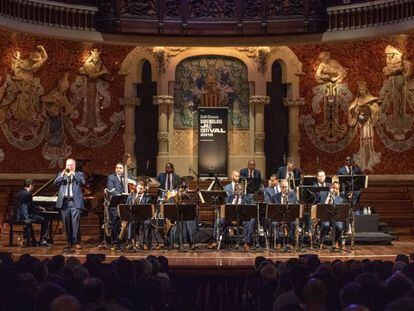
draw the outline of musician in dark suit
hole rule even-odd
[[[80,240],[80,224],[81,212],[84,208],[84,204],[82,190],[82,186],[86,183],[82,172],[76,171],[76,161],[70,158],[66,160],[66,167],[64,171],[58,174],[54,181],[54,184],[59,186],[58,199],[55,208],[60,209],[63,222],[69,245],[70,246],[74,246],[75,249],[81,249]]]
[[[289,182],[285,179],[281,179],[283,180],[280,180],[280,187],[281,191],[274,196],[271,203],[282,204],[298,204],[298,201],[296,195],[294,191],[289,190],[288,183]],[[290,240],[294,240],[295,227],[296,225],[295,221],[291,221],[290,223],[289,234],[289,238]],[[278,226],[278,225],[277,221],[276,223],[272,223],[272,227],[274,226]]]
[[[165,172],[158,175],[157,180],[158,180],[160,184],[159,188],[164,190],[167,191],[175,190],[179,187],[181,183],[180,178],[176,173],[175,175],[174,166],[172,163],[167,163],[165,167]]]
[[[241,205],[252,204],[253,202],[249,195],[244,193],[243,185],[239,184],[236,184],[233,195],[228,196],[226,200],[228,204],[236,204]],[[255,219],[253,218],[248,221],[243,221],[243,225],[244,231],[243,229],[244,245],[244,251],[250,251],[250,246],[252,242],[252,236],[254,232],[255,226]]]
[[[362,174],[362,173],[361,169],[357,166],[356,167],[355,162],[351,156],[347,156],[345,161],[345,165],[340,167],[338,170],[337,175],[351,175],[351,171],[354,175]]]
[[[19,221],[24,221],[26,224],[24,228],[24,237],[25,241],[24,245],[29,247],[30,235],[30,223],[41,223],[40,239],[39,246],[51,246],[47,241],[49,231],[49,227],[50,221],[47,219],[36,214],[35,213],[35,208],[33,204],[32,192],[34,188],[33,180],[27,178],[24,182],[24,189],[18,192],[16,198],[16,207],[15,211],[14,218]],[[46,209],[39,207],[36,208],[43,211]]]
[[[333,181],[331,186],[331,190],[326,195],[322,192],[318,193],[318,195],[315,204],[343,204],[348,202],[340,195],[340,187],[339,182]],[[344,230],[344,223],[339,221],[335,222],[335,228],[336,232],[335,233],[336,241],[338,241]],[[328,234],[330,226],[330,221],[321,222],[321,239]]]
[[[295,161],[292,159],[288,159],[287,164],[287,166],[282,166],[278,168],[278,176],[279,180],[283,179],[288,180],[292,179],[292,175],[295,180],[295,184],[296,182],[298,185],[300,178],[301,180],[301,172],[299,168],[296,168]]]
[[[229,201],[232,196],[233,198],[235,186],[239,183],[239,180],[240,176],[239,171],[233,171],[231,177],[231,182],[223,187],[223,189],[226,193],[225,203],[231,203]],[[217,243],[216,242],[219,237],[217,237],[217,223],[218,221],[219,233],[222,237],[225,227],[225,221],[223,217],[220,217],[220,219],[215,219],[213,227],[212,240],[214,241],[208,245],[208,249],[213,249],[217,247]]]
[[[249,178],[256,178],[261,179],[261,174],[260,170],[256,169],[255,166],[255,161],[253,160],[249,160],[246,168],[241,169],[240,172],[240,177]]]
[[[109,199],[112,199],[113,196],[122,195],[120,194],[125,193],[125,185],[129,183],[136,184],[136,182],[128,177],[128,181],[125,181],[124,166],[122,163],[117,163],[115,167],[115,172],[107,177],[107,182],[105,191],[109,195]],[[113,206],[109,205],[108,209],[110,221],[110,226],[113,237],[114,244],[117,244],[120,227],[119,219],[118,210],[117,206]]]
[[[331,183],[327,182],[326,181],[326,175],[324,171],[323,170],[319,170],[317,173],[317,180],[313,185],[313,187],[331,187]],[[322,203],[323,202],[324,202],[329,192],[327,191],[319,191],[317,194],[317,196],[321,196]]]
[[[150,204],[150,196],[145,193],[145,184],[141,181],[136,184],[136,191],[132,191],[129,195],[127,199],[126,204],[136,205],[145,204]],[[143,251],[147,251],[151,245],[152,241],[151,219],[147,219],[142,223],[143,231],[143,235],[142,239],[143,243]],[[123,226],[128,226],[128,240],[129,242],[135,239],[136,235],[135,235],[138,225],[131,222],[132,223],[124,223]]]
[[[362,174],[362,173],[361,169],[357,166],[355,164],[353,157],[349,156],[347,156],[345,161],[345,165],[343,166],[338,169],[337,175],[358,175]],[[359,202],[360,196],[361,196],[361,192],[362,191],[358,190],[357,191],[353,191],[353,193],[349,193],[349,197],[352,201],[354,208],[356,208]]]
[[[177,220],[175,224],[171,229],[170,234],[170,242],[172,246],[176,243],[180,243],[181,239],[183,244],[187,241],[191,248],[195,249],[197,245],[197,220],[195,219],[187,221],[180,222],[182,221]],[[180,204],[191,204],[192,202],[188,194],[187,190],[188,190],[186,186],[183,185],[178,188],[176,196],[172,199],[171,203]]]
[[[239,181],[240,175],[238,171],[233,171],[232,174],[231,178],[231,182],[223,187],[223,190],[226,191],[227,196],[226,199],[226,200],[231,196],[233,196],[234,192],[235,185],[240,182]],[[226,203],[230,203],[228,202],[226,201]]]
[[[281,191],[279,183],[278,177],[276,174],[272,174],[269,180],[268,186],[264,191],[264,201],[267,203],[271,203],[274,196]]]

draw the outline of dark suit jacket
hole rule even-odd
[[[126,203],[126,204],[130,204],[134,202],[134,201],[137,196],[136,192],[131,192],[128,197]],[[150,196],[146,194],[144,194],[142,198],[140,203],[143,204],[149,204],[150,202]]]
[[[180,185],[180,178],[177,174],[173,173],[172,174],[172,179],[173,189],[177,189]],[[163,189],[165,188],[166,180],[166,173],[160,173],[157,178],[157,179],[160,183],[160,188]]]
[[[225,190],[227,194],[227,196],[233,196],[234,192],[233,193],[233,188],[232,183],[230,183],[226,185],[223,188],[224,192]]]
[[[82,172],[75,172],[75,174],[73,177],[73,184],[72,191],[75,207],[78,209],[84,209],[84,204],[82,190],[82,186],[86,183]],[[63,201],[64,199],[67,182],[67,178],[60,173],[55,177],[54,184],[59,186],[58,199],[56,204],[56,208],[61,209],[63,205]]]
[[[343,167],[340,167],[337,173],[337,175],[349,175],[351,174],[351,170],[350,169],[348,173],[346,166],[341,166]],[[353,166],[353,170],[352,168],[353,174],[362,174],[362,173],[361,169],[357,166]]]
[[[247,168],[242,168],[244,169],[240,170],[240,177],[250,178],[249,177],[249,169]],[[261,172],[259,170],[255,169],[254,169],[253,173],[253,177],[256,178],[261,179]]]
[[[286,175],[287,167],[285,166],[281,166],[283,167],[279,167],[278,172],[278,176],[279,180],[284,179],[286,179]],[[294,178],[296,179],[300,179],[301,177],[301,173],[300,169],[296,168],[293,170]]]
[[[298,203],[295,192],[291,191],[289,191],[288,196],[288,204],[296,204]],[[272,202],[270,203],[274,203],[281,204],[282,193],[280,192],[279,192],[272,198]]]
[[[110,196],[122,194],[124,191],[124,186],[121,182],[115,172],[107,177],[107,183],[106,187],[109,191],[110,189]]]
[[[272,202],[272,198],[276,195],[275,188],[273,187],[266,187],[264,191],[264,201],[268,203],[270,203]],[[278,188],[278,193],[280,192],[280,188]]]
[[[329,192],[324,191],[320,191],[322,192],[319,192],[316,198],[315,204],[325,204],[327,198],[329,194]],[[339,195],[340,196],[335,196],[334,203],[337,204],[341,204],[346,203],[346,201],[343,197]]]
[[[319,191],[316,195],[315,202],[313,203],[317,204],[320,203],[324,203],[329,193],[329,191]],[[325,182],[323,187],[331,187],[331,184],[327,182]],[[319,187],[319,186],[318,182],[317,182],[313,184],[313,187]]]
[[[13,213],[13,217],[17,220],[28,220],[30,219],[30,215],[33,211],[33,204],[32,195],[28,190],[24,189],[17,193],[16,200],[16,204],[15,213]]]
[[[243,194],[241,198],[241,205],[249,204],[253,204],[254,203],[252,199],[249,195]],[[235,197],[234,195],[231,195],[226,197],[226,203],[231,205]]]

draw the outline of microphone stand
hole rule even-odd
[[[355,214],[354,207],[354,170],[354,166],[351,162],[351,196],[352,194],[351,201],[351,215],[350,219],[351,231],[351,247],[352,251],[354,249],[355,239],[355,221],[354,212]]]
[[[189,168],[189,172],[196,176],[196,187],[197,195],[200,197],[201,194],[199,184],[199,180],[200,178],[198,172],[196,172],[193,170],[191,166]],[[197,208],[196,211],[197,218],[196,221],[196,231],[195,243],[197,243],[196,241],[199,241],[199,208]]]

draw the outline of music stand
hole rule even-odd
[[[196,209],[197,205],[192,203],[182,203],[176,205],[177,211],[177,219],[179,219],[181,228],[180,241],[179,240],[180,249],[184,248],[183,247],[184,239],[184,229],[183,231],[185,221],[193,221],[197,218],[197,214]]]
[[[222,190],[201,190],[201,195],[206,203],[213,207],[215,214],[216,223],[215,228],[212,229],[216,231],[217,246],[217,250],[219,250],[221,245],[222,237],[220,233],[219,223],[220,221],[220,206],[225,203],[225,198],[227,195],[226,191]]]
[[[136,242],[137,238],[136,237],[136,224],[141,223],[147,220],[152,218],[152,208],[153,208],[152,204],[134,204],[136,205],[128,204],[118,204],[118,211],[121,221],[126,221],[130,223],[133,231],[134,241]]]
[[[324,191],[329,192],[329,187],[308,186],[303,185],[299,187],[301,202],[301,203],[306,204],[313,204],[315,201],[318,193]]]
[[[353,175],[340,175],[338,176],[340,185],[341,186],[341,190],[346,192],[357,191],[361,190],[362,188],[366,188],[368,185],[368,176],[366,175],[360,175],[362,174],[356,175],[357,174]]]
[[[240,224],[244,221],[250,221],[252,218],[257,219],[257,204],[226,204],[225,209],[225,220],[228,224],[236,220],[236,234],[237,236],[236,241],[236,245],[239,246],[240,244],[240,234],[239,230]]]
[[[329,222],[331,226],[332,233],[331,238],[331,252],[335,252],[335,239],[336,229],[335,222],[339,221],[345,223],[347,217],[349,213],[349,204],[340,203],[342,204],[317,204],[317,218],[322,222]]]
[[[295,219],[299,218],[300,214],[300,204],[272,204],[267,204],[266,217],[273,221],[278,222],[283,224],[285,229],[288,224],[290,224],[291,219]],[[287,249],[287,241],[286,237],[285,230],[283,230],[283,250],[286,251]],[[277,238],[276,231],[274,234],[274,247],[276,250]],[[274,230],[277,231],[277,228]]]
[[[261,178],[253,177],[249,177],[245,178],[247,182],[246,193],[251,194],[253,194],[257,192],[260,188],[262,184],[262,182]]]
[[[313,186],[316,182],[317,184],[317,178],[318,177],[314,176],[307,175],[302,177],[302,185],[307,186]],[[325,182],[330,183],[332,183],[332,177],[326,175]]]
[[[368,184],[368,176],[360,174],[354,174],[354,170],[352,166],[352,168],[349,175],[339,175],[339,182],[343,192],[345,193],[348,198],[348,193],[352,193],[352,197],[350,201],[351,205],[352,212],[350,221],[351,225],[351,247],[353,250],[355,239],[354,220],[354,216],[355,208],[359,200],[360,190],[363,188],[367,188]]]

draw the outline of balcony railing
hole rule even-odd
[[[17,21],[41,25],[50,26],[68,29],[87,31],[95,31],[95,16],[98,11],[96,7],[62,3],[53,1],[31,0],[0,0],[0,15]]]
[[[414,0],[400,0],[386,1],[373,1],[362,3],[331,7],[328,8],[328,31],[342,31],[359,29],[378,26],[388,25],[414,19]]]

